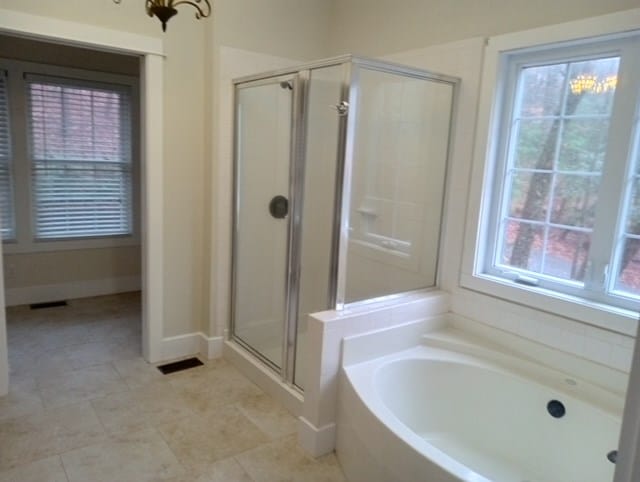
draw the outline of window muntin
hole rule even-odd
[[[32,166],[33,219],[36,240],[43,240],[130,235],[132,230],[131,139],[131,96],[128,87],[62,79],[27,76],[28,117],[29,121],[29,150]]]
[[[8,100],[7,72],[0,69],[0,217],[1,221],[0,230],[2,240],[13,240],[15,237],[15,221],[14,210],[13,179],[11,162],[12,158],[10,127]]]
[[[627,42],[625,48],[613,49],[594,43],[591,55],[583,46],[577,55],[566,48],[550,49],[544,53],[507,54],[502,100],[503,112],[499,129],[502,145],[499,150],[492,207],[488,219],[487,242],[483,244],[485,265],[482,269],[485,274],[621,307],[634,307],[640,297],[640,276],[635,275],[637,260],[625,263],[624,282],[616,280],[623,262],[622,247],[638,242],[633,228],[628,228],[616,239],[613,227],[617,218],[619,226],[630,226],[637,217],[637,209],[627,208],[625,202],[638,202],[637,186],[638,172],[629,171],[635,176],[625,180],[619,165],[632,162],[628,148],[609,145],[610,129],[624,124],[624,131],[630,130],[631,119],[625,117],[621,124],[620,102],[637,103],[638,94],[627,87],[621,92],[617,81],[633,42]],[[605,201],[611,207],[611,199],[619,201],[619,213],[613,208],[603,216],[596,208]],[[622,222],[625,215],[632,221]]]
[[[635,134],[634,164],[628,177],[624,208],[624,214],[621,224],[621,232],[619,239],[614,274],[612,282],[612,291],[617,294],[640,298],[640,119],[636,119],[635,128]]]

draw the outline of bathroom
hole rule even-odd
[[[151,230],[148,254],[156,263],[148,267],[152,300],[146,308],[152,322],[147,360],[155,362],[196,354],[212,358],[224,356],[289,409],[302,416],[299,442],[309,452],[319,454],[334,448],[342,338],[448,313],[458,314],[457,326],[486,337],[489,329],[498,329],[507,345],[523,340],[572,356],[620,374],[628,374],[632,362],[635,321],[606,312],[594,323],[593,312],[555,301],[519,300],[502,288],[474,282],[475,225],[478,219],[487,146],[491,101],[487,64],[510,32],[522,48],[538,43],[540,38],[563,41],[568,32],[590,31],[597,35],[640,28],[636,1],[621,0],[606,3],[587,1],[546,2],[542,5],[529,2],[406,2],[322,1],[216,2],[213,17],[196,22],[190,14],[182,13],[172,20],[164,37],[159,37],[156,23],[140,14],[139,2],[125,0],[121,5],[95,1],[76,10],[69,2],[60,2],[58,8],[36,2],[1,1],[2,11],[51,18],[76,25],[87,24],[163,40],[163,64],[148,63],[153,72],[163,71],[163,83],[154,94],[164,108],[164,117],[155,117],[160,132],[171,133],[155,140],[153,151],[162,161],[152,171],[150,214],[158,221]],[[363,304],[309,320],[306,350],[308,369],[303,393],[282,380],[271,368],[247,359],[228,343],[231,302],[234,142],[234,79],[290,69],[350,52],[460,80],[451,112],[453,124],[448,152],[436,289],[380,304]],[[2,23],[3,31],[16,32],[23,27]],[[39,35],[63,38],[53,30]],[[316,335],[323,345],[309,343]],[[68,37],[83,35],[78,29]],[[574,21],[561,28],[551,26]]]

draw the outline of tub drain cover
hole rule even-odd
[[[555,418],[561,418],[565,415],[566,411],[565,407],[563,403],[557,400],[550,400],[547,405],[547,410],[550,415]]]

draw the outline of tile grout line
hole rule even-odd
[[[258,482],[256,480],[251,474],[248,470],[237,457],[237,456],[250,451],[254,449],[251,449],[240,453],[233,456],[232,457],[241,468],[246,475],[254,482]]]
[[[185,475],[190,475],[191,471],[182,461],[174,451],[169,443],[164,436],[161,430],[155,425],[151,424],[151,429],[158,435],[169,451],[173,456],[180,466],[184,471]],[[146,424],[149,422],[145,420]]]
[[[62,457],[62,454],[58,454],[57,457],[58,457],[65,475],[67,482],[71,482],[71,478],[70,478],[66,467],[64,461]]]
[[[168,449],[184,470],[187,475],[191,472],[175,452],[170,443],[166,438],[158,426],[152,424],[152,428],[156,431]],[[175,422],[178,422],[188,416],[184,416],[177,419]]]

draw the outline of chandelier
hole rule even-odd
[[[612,75],[600,78],[596,75],[586,75],[582,74],[569,81],[569,85],[571,92],[575,95],[579,95],[585,93],[593,93],[597,94],[609,92],[615,90],[617,85],[617,75]]]
[[[205,18],[211,14],[211,6],[209,0],[195,0],[191,1],[187,0],[145,0],[146,13],[151,17],[155,16],[161,21],[163,31],[166,31],[166,25],[169,20],[178,13],[176,7],[182,4],[187,4],[195,8],[195,15],[196,19]],[[122,0],[113,0],[116,4],[120,4]]]

